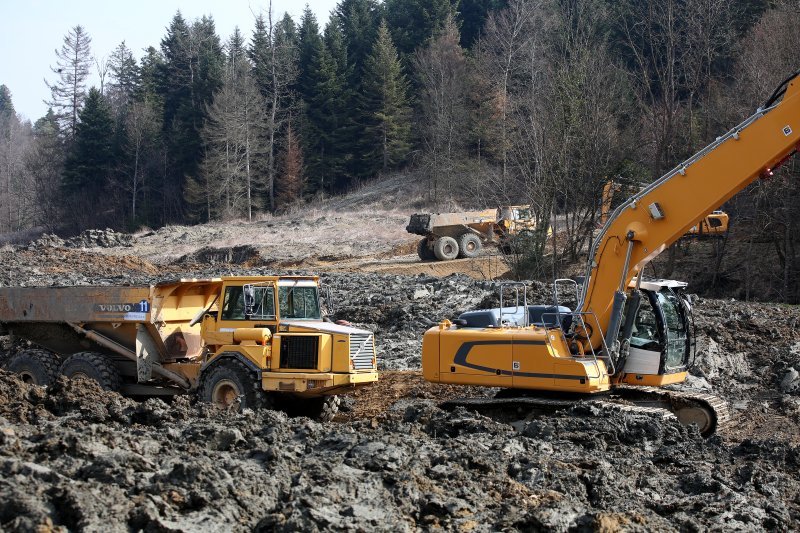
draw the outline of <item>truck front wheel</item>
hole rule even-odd
[[[35,349],[30,349],[18,353],[12,356],[6,365],[6,369],[19,375],[24,382],[44,386],[50,386],[57,377],[60,363],[58,356],[51,352],[45,350]]]
[[[453,260],[458,256],[459,250],[458,243],[451,237],[439,237],[434,244],[434,251],[436,258],[443,261],[446,260]]]
[[[226,359],[216,364],[205,372],[199,388],[199,396],[201,400],[221,408],[239,411],[246,409],[258,409],[269,407],[266,394],[261,388],[261,384],[254,374],[242,363],[235,359]]]
[[[419,258],[424,261],[434,260],[436,257],[434,253],[431,249],[429,245],[429,238],[424,238],[418,243],[417,250]]]
[[[107,357],[100,353],[90,352],[80,352],[70,356],[64,361],[59,370],[61,374],[70,379],[94,379],[104,390],[116,391],[120,389],[121,383],[121,378],[115,366]]]

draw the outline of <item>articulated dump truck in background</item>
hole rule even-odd
[[[478,255],[485,243],[494,243],[509,252],[513,238],[537,231],[538,222],[530,205],[517,205],[477,211],[446,213],[421,213],[413,214],[406,228],[407,232],[424,237],[418,244],[417,250],[419,258],[424,261],[435,260],[446,261],[458,258],[472,258]]]
[[[269,407],[278,402],[292,412],[326,420],[333,418],[339,405],[338,395],[378,381],[373,333],[367,331],[322,320],[317,276],[265,276],[182,280],[165,282],[150,286],[107,286],[0,288],[0,333],[17,336],[39,346],[13,354],[5,367],[20,374],[27,381],[47,386],[60,374],[73,378],[87,377],[96,380],[102,387],[131,395],[169,395],[195,392],[204,401],[235,409]]]

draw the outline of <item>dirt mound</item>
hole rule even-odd
[[[96,382],[89,380],[71,381],[61,376],[53,385],[47,388],[25,383],[15,374],[0,370],[0,416],[9,421],[26,424],[59,416],[64,416],[74,413],[79,413],[81,418],[95,422],[101,422],[112,420],[125,422],[130,419],[130,415],[125,413],[135,408],[136,403],[117,394],[103,390]]]
[[[62,248],[39,248],[35,250],[19,249],[8,249],[0,250],[0,286],[28,286],[110,284],[138,284],[169,273],[171,269],[167,267],[156,266],[140,257],[128,255],[111,255],[97,254],[81,250]]]
[[[43,526],[76,529],[133,529],[185,531],[211,527],[233,530],[315,531],[328,529],[391,530],[439,527],[462,530],[541,529],[560,531],[595,528],[608,523],[641,530],[716,528],[726,530],[791,528],[800,515],[797,448],[782,442],[760,439],[731,444],[720,438],[702,439],[695,429],[636,415],[596,411],[590,406],[577,407],[556,416],[530,419],[518,432],[508,425],[461,409],[446,413],[433,404],[450,393],[391,374],[386,383],[398,393],[394,406],[379,412],[363,412],[341,423],[323,424],[270,411],[232,414],[194,406],[184,399],[168,404],[155,399],[139,404],[85,384],[58,383],[52,392],[24,385],[15,377],[0,373],[0,395],[14,405],[30,405],[46,414],[12,418],[13,408],[3,408],[0,422],[0,528],[27,531]]]
[[[229,264],[233,264],[243,266],[251,266],[262,265],[266,262],[262,259],[260,252],[255,247],[248,245],[218,248],[212,247],[205,247],[189,254],[183,256],[173,263],[176,265],[191,265],[202,264],[206,265]]]
[[[128,234],[117,232],[109,228],[103,230],[99,229],[89,229],[84,231],[79,235],[68,239],[64,239],[54,234],[44,234],[28,245],[28,249],[33,250],[44,248],[91,248],[98,247],[103,248],[126,247],[132,247],[134,243],[134,237]]]

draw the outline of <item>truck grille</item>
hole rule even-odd
[[[318,364],[318,356],[319,336],[281,336],[280,368],[307,369],[316,369]]]
[[[373,359],[375,355],[373,334],[369,333],[364,334],[360,333],[355,333],[350,335],[350,358],[353,364],[353,368],[357,370],[364,369],[374,369],[374,364]]]

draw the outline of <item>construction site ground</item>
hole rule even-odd
[[[385,207],[398,187],[390,183],[305,212],[256,221],[144,230],[130,236],[99,229],[68,240],[45,236],[0,248],[0,286],[146,283],[168,278],[270,273],[315,272],[332,291],[331,315],[376,332],[381,381],[348,397],[335,421],[324,424],[274,411],[220,412],[187,396],[166,402],[160,399],[133,400],[100,389],[93,383],[60,381],[45,391],[0,370],[0,530],[175,531],[376,531],[452,530],[456,531],[541,530],[566,531],[690,531],[795,530],[800,520],[800,341],[800,308],[793,306],[701,297],[694,308],[698,335],[697,360],[687,384],[727,399],[735,422],[712,438],[702,438],[695,428],[634,413],[610,412],[587,403],[547,417],[532,417],[515,426],[459,408],[450,412],[437,407],[444,400],[495,394],[493,389],[432,385],[420,377],[421,335],[431,325],[467,310],[497,305],[498,277],[505,275],[503,259],[489,251],[476,260],[420,263],[414,252],[417,238],[404,232],[409,211]],[[528,298],[532,302],[552,302],[549,285],[531,281]],[[5,337],[0,361],[25,345]]]

